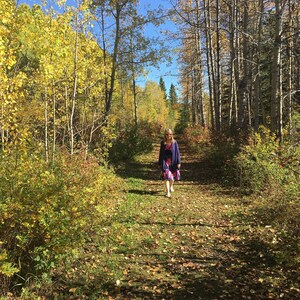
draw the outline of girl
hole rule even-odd
[[[159,163],[161,170],[162,174],[162,178],[165,182],[166,193],[166,197],[170,198],[172,192],[174,192],[173,183],[174,185],[174,180],[180,180],[180,168],[181,164],[180,153],[177,141],[173,137],[173,133],[171,129],[166,129],[164,135],[164,140],[161,141],[159,156]]]

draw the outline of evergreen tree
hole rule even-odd
[[[163,92],[164,94],[164,99],[167,100],[167,95],[165,83],[162,77],[160,77],[159,84],[160,88]]]
[[[169,92],[169,99],[172,105],[176,104],[178,100],[178,98],[174,84],[171,84]]]
[[[190,106],[188,101],[186,100],[180,105],[179,112],[179,117],[178,121],[176,125],[175,131],[178,133],[182,133],[183,132],[185,128],[187,128],[191,120],[190,115]]]

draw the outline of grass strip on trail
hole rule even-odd
[[[156,164],[158,152],[156,147],[151,155],[144,156],[118,170],[127,183],[125,200],[120,204],[102,239],[109,257],[110,267],[106,266],[108,272],[112,274],[115,282],[102,291],[102,296],[111,299],[280,299],[297,299],[299,292],[281,272],[281,268],[275,264],[273,253],[255,236],[251,217],[243,200],[221,186],[217,181],[216,170],[209,169],[209,165],[188,152],[182,145],[182,180],[175,184],[175,191],[170,199],[164,197],[163,183],[159,179],[159,170]]]

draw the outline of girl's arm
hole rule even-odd
[[[162,163],[163,149],[163,141],[161,141],[159,155],[158,165],[160,165],[160,167]]]
[[[179,148],[177,141],[176,142],[175,146],[176,156],[177,159],[176,160],[177,168],[180,169],[181,165],[181,158]]]

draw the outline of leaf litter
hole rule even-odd
[[[158,179],[159,173],[156,164],[158,153],[157,146],[149,156],[144,156],[132,164],[127,164],[125,169],[118,170],[128,183],[127,197],[116,211],[110,228],[103,232],[103,242],[107,241],[106,249],[108,253],[110,262],[104,267],[114,280],[101,295],[109,299],[300,299],[299,282],[293,282],[293,277],[277,263],[267,245],[256,236],[258,230],[249,216],[251,215],[243,200],[216,181],[215,170],[209,168],[206,161],[201,172],[194,167],[201,168],[198,157],[188,151],[185,145],[182,145],[182,180],[175,185],[175,191],[170,199],[165,198],[162,182]],[[192,178],[187,174],[195,174]],[[239,220],[236,216],[243,216]]]

